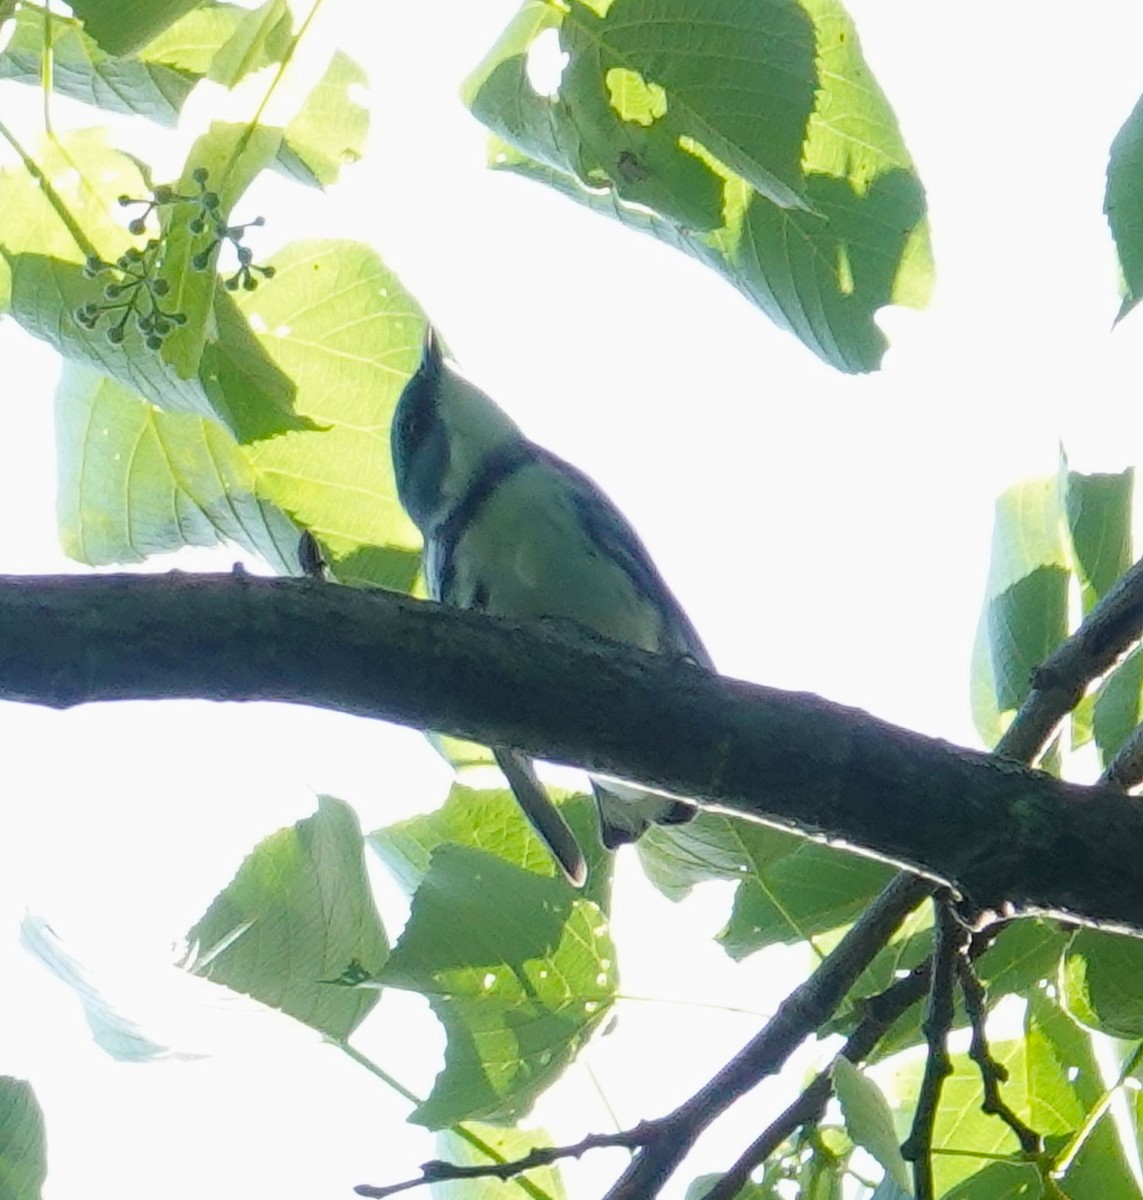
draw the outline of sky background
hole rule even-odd
[[[700,265],[522,180],[485,170],[485,134],[458,101],[458,87],[516,9],[514,0],[355,5],[327,0],[297,84],[341,43],[368,71],[373,124],[367,156],[329,196],[270,180],[242,206],[267,216],[255,260],[295,237],[349,236],[372,244],[431,315],[465,369],[540,441],[593,475],[634,522],[725,673],[854,705],[923,732],[975,745],[968,704],[968,662],[986,575],[993,500],[1006,485],[1055,470],[1061,440],[1079,470],[1120,470],[1138,458],[1143,326],[1137,312],[1113,332],[1117,271],[1101,208],[1108,145],[1143,89],[1143,8],[1098,0],[1079,13],[1015,0],[999,5],[853,0],[850,5],[871,67],[893,104],[928,193],[938,278],[930,308],[882,314],[892,345],[881,372],[860,379],[836,374]],[[338,715],[271,705],[97,705],[63,714],[0,704],[0,784],[10,818],[0,854],[0,968],[7,982],[0,1071],[32,1079],[48,1116],[51,1198],[113,1188],[118,1200],[269,1194],[283,1199],[347,1196],[353,1183],[397,1180],[434,1150],[401,1124],[406,1105],[303,1028],[273,1014],[231,1015],[187,998],[160,1004],[153,989],[177,987],[170,951],[260,837],[311,812],[320,792],[351,800],[367,829],[410,815],[443,797],[449,774],[418,734]],[[713,885],[679,908],[654,895],[629,855],[621,859],[615,919],[625,994],[615,1035],[595,1044],[537,1116],[566,1141],[611,1124],[597,1086],[625,1125],[662,1111],[698,1085],[756,1029],[759,1018],[715,1006],[770,1011],[802,963],[792,952],[757,957],[735,969],[709,940],[726,915],[729,891]],[[52,399],[55,354],[0,321],[8,436],[0,440],[0,572],[74,571],[55,541]],[[113,1063],[92,1043],[76,1001],[18,946],[17,926],[27,908],[43,915],[138,1017],[180,1049],[217,1051],[204,1060],[135,1066]],[[416,1090],[430,1087],[441,1042],[418,1001],[389,994],[360,1036],[361,1046]],[[726,1159],[790,1087],[782,1082],[748,1102],[737,1137],[706,1142],[667,1194]],[[33,141],[40,101],[36,91],[0,82],[0,110]],[[568,1172],[573,1196],[596,1196],[622,1159],[602,1156]],[[156,178],[176,174],[187,140],[155,138]],[[234,553],[185,555],[185,569],[225,569]],[[378,870],[381,899],[396,912],[400,903]],[[60,102],[60,125],[81,111]],[[245,92],[232,114],[253,111]]]

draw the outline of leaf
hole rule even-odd
[[[774,942],[793,943],[849,923],[863,911],[894,874],[893,868],[870,858],[774,830],[765,831],[786,844],[784,849],[753,877],[740,883],[730,920],[717,937],[731,958],[740,959]]]
[[[212,545],[222,540],[232,541],[260,556],[280,574],[296,573],[299,531],[279,510],[256,495],[256,476],[233,437],[215,421],[190,414],[162,412],[112,380],[88,368],[65,364],[56,398],[58,509],[61,545],[69,556],[90,565],[143,561],[147,556],[191,545]]]
[[[1143,1005],[1140,1000],[1140,981],[1143,977],[1143,944],[1136,938],[1090,929],[1081,929],[1074,934],[1067,948],[1062,976],[1065,1003],[1069,1012],[1084,1024],[1110,1036],[1134,1040],[1143,1039]]]
[[[369,126],[369,111],[353,99],[355,91],[363,89],[368,80],[365,72],[348,56],[338,50],[333,56],[322,78],[306,98],[299,112],[287,126],[277,156],[277,165],[288,175],[307,185],[325,187],[336,182],[342,166],[355,163],[362,157]]]
[[[498,1160],[482,1153],[467,1140],[451,1129],[441,1130],[437,1135],[437,1149],[440,1159],[458,1166],[483,1166],[493,1161],[516,1161],[538,1148],[554,1145],[546,1130],[509,1128],[470,1122],[464,1125],[465,1131],[476,1136],[499,1155]],[[518,1180],[527,1180],[540,1189],[549,1200],[564,1200],[567,1194],[557,1165],[532,1169],[511,1180],[501,1180],[490,1177],[471,1179],[459,1184],[436,1184],[431,1186],[432,1194],[442,1200],[455,1196],[463,1187],[463,1200],[521,1200],[524,1194]]]
[[[113,55],[126,55],[138,49],[167,29],[183,16],[202,4],[204,0],[73,0],[70,6],[75,15],[83,20],[86,33],[107,53]]]
[[[191,72],[136,58],[113,58],[84,33],[78,22],[53,14],[50,23],[53,91],[107,111],[142,116],[167,126],[176,124],[182,105],[199,78]],[[0,77],[40,87],[46,16],[43,10],[22,7],[17,14],[15,29],[0,58]]]
[[[111,996],[96,974],[72,954],[47,923],[33,914],[27,914],[21,923],[21,945],[41,962],[49,972],[67,987],[81,1004],[87,1024],[97,1045],[114,1060],[125,1062],[148,1062],[166,1059],[192,1058],[197,1056],[176,1051],[167,1043],[159,1041],[129,1012],[131,1004],[123,1004]],[[2,1189],[2,1172],[0,1172],[0,1195],[6,1195]]]
[[[1001,1090],[1002,1098],[1020,1118],[1057,1147],[1080,1127],[1103,1094],[1103,1080],[1088,1039],[1061,1008],[1036,989],[1028,997],[1024,1039],[993,1043],[990,1050],[1009,1075]],[[981,1091],[978,1068],[962,1054],[952,1055],[954,1071],[945,1084],[934,1130],[934,1171],[937,1194],[963,1198],[1017,1194],[1002,1190],[1016,1180],[1016,1187],[1034,1187],[1035,1167],[1027,1163],[1028,1175],[1021,1177],[1019,1144],[1003,1122],[980,1111]],[[897,1070],[892,1091],[900,1110],[911,1114],[924,1065],[918,1058]],[[1109,1185],[1121,1178],[1126,1167],[1121,1154],[1110,1153],[1106,1163]],[[982,1165],[991,1156],[1010,1157],[1013,1164],[1008,1172]],[[1074,1195],[1068,1182],[1060,1181],[1066,1195]],[[974,1182],[978,1172],[989,1174],[980,1184]]]
[[[1007,490],[997,501],[987,593],[973,658],[973,717],[985,744],[995,744],[1005,724],[1004,715],[1016,709],[1029,693],[1033,671],[1067,634],[1068,559],[1062,533],[1062,517],[1058,480],[1052,478],[1030,481]]]
[[[164,246],[160,276],[169,285],[168,307],[184,314],[185,323],[175,327],[163,341],[160,356],[184,380],[198,373],[208,337],[208,321],[216,308],[215,295],[220,283],[216,267],[225,270],[217,252],[211,255],[208,269],[202,269],[199,260],[216,238],[211,227],[196,233],[191,223],[202,216],[201,209],[191,201],[166,207],[162,211]],[[202,190],[194,179],[195,172],[206,171],[206,188],[217,197],[216,217],[225,222],[251,183],[273,160],[281,143],[282,130],[270,127],[213,122],[207,132],[195,140],[174,190],[181,196],[195,196]]]
[[[425,994],[446,1032],[445,1064],[427,1100],[415,1110],[411,1120],[434,1129],[472,1118],[512,1121],[525,1113],[543,1089],[559,1076],[609,1010],[616,993],[615,954],[604,915],[594,902],[578,896],[563,880],[543,877],[483,851],[449,843],[436,850],[413,898],[409,920],[381,977],[383,983]]]
[[[181,379],[158,355],[146,349],[133,320],[127,323],[123,343],[114,344],[108,340],[105,328],[89,329],[76,320],[74,314],[81,305],[101,295],[101,284],[86,277],[80,266],[53,257],[23,253],[10,256],[12,292],[11,307],[13,316],[30,333],[51,344],[65,359],[94,368],[168,411],[192,412],[204,417],[217,415],[199,379]]]
[[[231,37],[213,58],[208,72],[210,80],[231,89],[247,75],[265,65],[282,61],[291,36],[291,17],[286,0],[267,0],[262,5],[246,12],[235,29]]]
[[[1143,99],[1140,99],[1112,142],[1108,166],[1104,208],[1119,259],[1123,286],[1123,300],[1115,321],[1122,320],[1143,295]]]
[[[142,62],[165,66],[178,72],[192,75],[198,79],[207,75],[216,54],[235,32],[246,16],[248,10],[236,4],[220,3],[204,3],[176,21],[141,49],[136,56]]]
[[[337,579],[409,590],[419,568],[419,536],[397,501],[389,444],[389,422],[401,391],[420,358],[424,318],[414,300],[368,247],[343,240],[292,244],[269,261],[277,273],[253,292],[240,293],[235,302],[271,361],[296,387],[295,411],[313,425],[251,444],[248,457],[260,480],[259,492],[319,538]]]
[[[47,256],[78,266],[85,261],[89,247],[106,259],[114,260],[133,242],[126,230],[112,215],[119,194],[138,194],[146,187],[137,161],[107,146],[105,130],[85,130],[42,142],[35,157],[61,206],[57,209],[50,196],[21,165],[0,171],[0,246],[8,255],[35,254]],[[7,307],[11,300],[8,287],[0,290],[0,306]],[[91,299],[92,285],[88,284],[82,298]]]
[[[703,813],[684,826],[651,828],[639,841],[640,856],[649,878],[672,899],[679,899],[696,883],[713,877],[738,882],[731,918],[718,936],[726,952],[738,960],[771,943],[800,941],[853,920],[893,872],[885,864],[758,824]]]
[[[931,264],[922,193],[890,109],[865,64],[853,25],[835,0],[808,2],[722,0],[702,6],[700,21],[690,0],[614,0],[609,4],[573,3],[563,15],[536,0],[526,4],[464,89],[473,113],[495,132],[492,164],[547,183],[576,200],[692,254],[722,274],[781,326],[790,329],[824,360],[847,372],[876,369],[886,344],[872,317],[887,303],[924,304],[931,286]],[[561,49],[571,57],[553,98],[538,94],[528,80],[528,51],[557,27]],[[748,110],[725,103],[722,82],[736,79],[740,63],[750,75]],[[694,94],[700,59],[707,63],[706,87]],[[776,122],[769,139],[762,132],[768,119]],[[786,38],[770,39],[780,26]],[[816,44],[816,62],[805,50]],[[774,101],[759,100],[771,88]]]
[[[679,900],[697,883],[715,878],[737,882],[733,911],[718,939],[731,958],[739,959],[775,942],[797,942],[851,922],[893,873],[885,864],[765,826],[702,812],[685,826],[649,828],[639,841],[639,854],[649,879],[672,900]]]
[[[1044,980],[1055,981],[1068,937],[1055,921],[1020,919],[1012,922],[1000,931],[995,941],[977,961],[976,970],[980,980],[987,986],[990,1004],[994,1004],[1002,996],[1014,993],[1025,993]]]
[[[454,784],[444,805],[436,811],[387,826],[367,835],[367,842],[409,895],[414,894],[428,872],[434,853],[443,845],[459,845],[487,852],[538,875],[563,881],[563,877],[546,848],[531,828],[509,788],[478,789]],[[588,864],[588,881],[585,888],[571,893],[592,900],[606,913],[609,903],[612,856],[605,852],[598,837],[593,801],[585,795],[572,795],[548,789],[577,838]]]
[[[1104,767],[1108,764],[1143,718],[1143,650],[1136,648],[1109,673],[1097,688],[1093,708],[1093,733]]]
[[[1064,499],[1064,509],[1071,537],[1076,573],[1081,583],[1084,613],[1089,612],[1096,602],[1104,597],[1133,562],[1131,530],[1133,492],[1133,468],[1120,473],[1084,474],[1067,470],[1066,457],[1061,462],[1061,489]]]
[[[911,1194],[909,1170],[902,1156],[889,1106],[880,1088],[845,1058],[837,1057],[831,1069],[835,1092],[841,1108],[846,1130],[856,1145],[864,1148],[885,1170],[903,1192]]]
[[[194,972],[281,1010],[334,1039],[345,1040],[377,1003],[378,990],[356,985],[380,977],[389,949],[365,875],[360,828],[351,809],[339,800],[322,797],[316,814],[268,837],[247,857],[236,875],[188,934],[188,942],[198,950]]]
[[[995,1162],[989,1164],[945,1193],[943,1200],[1039,1200],[1044,1194],[1040,1172],[1034,1164],[1022,1162]]]
[[[7,1076],[0,1076],[0,1194],[6,1200],[40,1200],[47,1171],[43,1115],[32,1088],[26,1081]]]

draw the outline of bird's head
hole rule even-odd
[[[391,430],[391,451],[399,500],[419,529],[426,535],[445,519],[478,474],[491,453],[522,436],[517,425],[481,390],[467,380],[445,359],[434,330],[428,326],[420,364],[404,388],[393,415]]]

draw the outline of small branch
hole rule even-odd
[[[979,1066],[984,1096],[982,1109],[985,1113],[998,1116],[1015,1134],[1025,1155],[1035,1157],[1043,1151],[1043,1141],[1039,1134],[1021,1121],[1000,1096],[999,1085],[1008,1079],[1007,1069],[992,1056],[986,1035],[985,1024],[987,1013],[985,990],[968,958],[962,954],[957,963],[958,976],[971,1028],[969,1056]]]
[[[1143,725],[1137,725],[1116,753],[1101,775],[1099,782],[1127,791],[1143,781]]]
[[[686,1102],[669,1115],[644,1124],[659,1135],[645,1143],[608,1194],[605,1200],[645,1200],[657,1194],[700,1135],[729,1106],[766,1077],[779,1071],[795,1048],[832,1015],[848,991],[908,913],[923,899],[930,886],[924,879],[902,875],[893,880],[852,927],[811,978],[792,991],[769,1022],[742,1051]]]
[[[995,750],[996,754],[1024,762],[1032,762],[1047,742],[1058,722],[1079,703],[1088,685],[1111,668],[1121,654],[1143,635],[1143,560],[1139,560],[1123,575],[1108,594],[1095,606],[1080,626],[1034,673],[1032,690]]]
[[[817,1075],[794,1102],[777,1117],[705,1194],[702,1200],[733,1200],[749,1181],[751,1172],[768,1158],[801,1127],[820,1120],[832,1092],[832,1075],[828,1069]],[[863,1061],[900,1016],[925,996],[929,988],[931,962],[927,959],[906,976],[898,980],[882,993],[865,1001],[866,1013],[845,1043],[839,1055],[854,1063]]]
[[[538,1147],[516,1160],[473,1165],[459,1165],[440,1160],[432,1160],[421,1165],[421,1176],[390,1185],[358,1185],[353,1189],[358,1195],[378,1200],[421,1186],[469,1179],[488,1178],[511,1180],[530,1170],[549,1166],[563,1158],[577,1158],[594,1149],[618,1147],[632,1149],[648,1144],[658,1136],[653,1126],[645,1123],[630,1130],[607,1134],[594,1134],[573,1145],[560,1147]]]
[[[934,1189],[931,1158],[933,1129],[944,1080],[952,1073],[952,1066],[947,1047],[948,1036],[955,1016],[954,993],[957,960],[968,940],[968,934],[958,919],[950,896],[943,894],[933,898],[936,914],[936,934],[928,1004],[922,1028],[929,1048],[910,1135],[901,1148],[903,1158],[914,1163],[914,1189],[917,1200],[934,1200]]]

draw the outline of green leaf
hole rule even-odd
[[[251,72],[265,65],[281,61],[291,38],[291,17],[286,0],[268,0],[260,6],[246,12],[228,41],[213,58],[208,72],[210,80],[231,89]]]
[[[483,851],[446,843],[437,850],[413,898],[409,921],[381,977],[384,983],[425,994],[446,1031],[445,1064],[429,1097],[410,1119],[436,1129],[472,1118],[512,1121],[526,1112],[542,1090],[557,1078],[610,1009],[616,990],[615,954],[604,915],[594,902],[578,896],[563,880],[541,876]]]
[[[216,416],[215,410],[198,378],[182,379],[156,354],[146,349],[133,320],[127,323],[123,343],[112,344],[103,325],[91,331],[73,317],[77,307],[102,297],[102,283],[87,278],[79,265],[38,254],[17,254],[10,257],[12,289],[11,304],[13,317],[29,332],[52,345],[65,359],[92,367],[167,410],[196,413],[203,416]]]
[[[563,877],[550,855],[525,818],[508,788],[474,789],[454,784],[445,803],[438,810],[370,832],[366,840],[409,895],[416,891],[429,869],[434,853],[443,845],[459,845],[487,852],[524,869],[563,882]],[[588,882],[584,889],[571,893],[593,901],[604,912],[608,911],[612,858],[600,844],[592,800],[588,796],[567,794],[548,789],[571,827],[588,862]]]
[[[933,1133],[935,1194],[940,1196],[974,1175],[992,1157],[1020,1158],[1019,1144],[1005,1123],[980,1111],[982,1096],[979,1068],[964,1055],[952,1055],[953,1072],[944,1084]],[[993,1057],[1009,1072],[1002,1094],[1006,1103],[1021,1117],[1045,1136],[1071,1133],[1082,1121],[1086,1110],[1066,1077],[1069,1064],[1063,1064],[1049,1039],[1029,1015],[1026,1038],[992,1044]],[[895,1073],[893,1095],[898,1099],[897,1109],[911,1119],[923,1071],[923,1059],[913,1057]]]
[[[987,986],[989,1002],[993,1004],[1002,996],[1014,993],[1025,993],[1044,980],[1055,981],[1068,937],[1054,921],[1021,919],[1012,922],[1000,931],[995,941],[977,961],[976,970],[979,978]]]
[[[995,1162],[989,1164],[945,1193],[942,1200],[1040,1200],[1044,1193],[1039,1170],[1034,1164],[1022,1162]]]
[[[1140,1200],[1141,1191],[1126,1157],[1115,1117],[1111,1112],[1107,1112],[1099,1120],[1084,1142],[1063,1178],[1062,1190],[1069,1200]]]
[[[997,501],[987,593],[973,658],[973,716],[983,740],[994,745],[1006,723],[1005,715],[1018,707],[1030,690],[1033,671],[1067,634],[1068,557],[1062,531],[1062,515],[1058,479],[1051,478],[1023,483],[1006,491]]]
[[[198,949],[193,971],[281,1010],[334,1039],[345,1040],[376,1004],[378,989],[356,986],[380,976],[389,949],[365,875],[360,828],[350,807],[339,801],[323,796],[316,814],[268,837],[247,857],[237,874],[187,936],[189,944]]]
[[[678,827],[653,827],[639,841],[640,857],[649,878],[671,899],[681,899],[694,884],[714,877],[738,882],[730,920],[717,937],[728,954],[738,960],[772,943],[800,941],[852,921],[893,873],[885,864],[755,823],[702,813],[693,821]]]
[[[0,171],[0,248],[10,255],[33,254],[48,256],[80,266],[90,250],[112,261],[133,243],[124,226],[112,215],[119,210],[115,199],[123,193],[138,195],[146,186],[137,161],[107,146],[105,131],[96,129],[64,134],[44,142],[37,148],[35,158],[52,189],[50,194],[20,165]],[[10,301],[9,288],[0,288],[0,307],[7,307]],[[83,299],[92,298],[93,284],[87,283]]]
[[[61,94],[107,111],[143,116],[167,126],[175,124],[183,104],[198,79],[193,73],[137,58],[115,58],[103,51],[82,29],[77,22],[59,15],[52,15],[50,26],[53,89]],[[10,79],[40,88],[42,82],[41,66],[44,47],[46,15],[42,9],[20,8],[12,38],[0,56],[0,79]]]
[[[1137,104],[1111,144],[1104,207],[1118,256],[1122,275],[1123,299],[1116,321],[1122,320],[1143,295],[1143,98]]]
[[[1066,470],[1066,458],[1061,465],[1061,486],[1064,497],[1064,509],[1071,536],[1076,572],[1080,580],[1085,614],[1107,594],[1133,561],[1131,529],[1133,493],[1133,468],[1114,474],[1083,474]]]
[[[1028,996],[1024,1039],[994,1044],[991,1052],[1009,1073],[1001,1088],[1002,1098],[1021,1119],[1047,1139],[1049,1146],[1061,1149],[1102,1099],[1105,1085],[1088,1036],[1043,991],[1035,990]],[[934,1133],[936,1194],[974,1200],[979,1197],[1036,1195],[1036,1168],[1031,1164],[1020,1164],[1017,1141],[1002,1122],[979,1111],[981,1095],[978,1069],[963,1055],[953,1055],[954,1072],[945,1085]],[[1102,1118],[1060,1182],[1063,1193],[1075,1200],[1097,1200],[1099,1196],[1135,1197],[1134,1184],[1109,1114]],[[915,1060],[896,1074],[902,1112],[910,1115],[923,1065]],[[985,1156],[1010,1156],[1013,1165],[1003,1168],[998,1163],[982,1167]]]
[[[786,844],[758,873],[740,883],[730,919],[717,938],[732,958],[740,959],[774,942],[793,943],[853,921],[895,873],[884,863],[779,831],[765,830],[776,843],[779,839]]]
[[[836,1095],[841,1107],[846,1129],[855,1144],[864,1148],[880,1164],[899,1187],[907,1193],[910,1189],[910,1173],[901,1153],[889,1105],[879,1087],[845,1058],[840,1057],[835,1060],[831,1071]]]
[[[362,157],[369,126],[369,111],[353,99],[354,89],[363,89],[367,81],[366,73],[350,58],[339,50],[333,56],[322,78],[307,97],[301,109],[286,127],[283,140],[277,156],[278,166],[288,175],[307,185],[325,187],[336,182],[342,166],[355,163]]]
[[[211,255],[209,269],[197,269],[195,263],[216,238],[211,227],[196,234],[190,223],[202,215],[199,206],[187,201],[162,209],[165,242],[160,276],[169,284],[168,307],[183,313],[186,321],[162,340],[161,357],[182,378],[189,378],[200,370],[219,283],[218,270],[228,270],[218,251]],[[195,196],[200,190],[194,179],[195,171],[207,171],[206,187],[217,197],[217,216],[225,222],[251,183],[274,159],[281,144],[282,130],[270,127],[214,122],[191,148],[175,188],[177,194]]]
[[[439,1158],[457,1166],[483,1166],[494,1161],[517,1161],[535,1149],[554,1145],[546,1130],[507,1128],[466,1121],[464,1130],[477,1137],[496,1154],[497,1158],[482,1152],[450,1128],[437,1133],[437,1150]],[[463,1188],[463,1200],[522,1200],[524,1193],[518,1180],[529,1181],[542,1191],[549,1200],[564,1200],[566,1193],[558,1167],[554,1165],[534,1169],[510,1180],[501,1180],[489,1177],[466,1180],[463,1184],[432,1185],[432,1194],[444,1200],[457,1194],[457,1188]]]
[[[701,810],[692,821],[677,827],[651,826],[636,844],[643,869],[652,883],[670,899],[676,901],[685,898],[696,884],[715,879],[738,881],[749,873],[752,863],[750,833],[759,827]]]
[[[193,75],[197,79],[207,75],[216,54],[234,34],[249,10],[234,4],[222,3],[204,3],[175,22],[143,47],[136,56],[140,61],[169,67],[178,72]]]
[[[1064,998],[1069,1012],[1083,1024],[1114,1037],[1136,1040],[1143,1038],[1143,1003],[1140,984],[1143,979],[1143,944],[1138,939],[1091,929],[1081,929],[1072,938],[1065,955],[1063,976]]]
[[[1096,692],[1093,709],[1093,733],[1104,767],[1108,764],[1143,718],[1143,650],[1136,648],[1102,681]]]
[[[107,53],[113,55],[126,55],[145,45],[185,15],[201,5],[204,0],[73,0],[70,6],[75,15],[83,20],[86,33]]]
[[[835,0],[810,0],[804,5],[723,0],[703,6],[698,22],[690,0],[616,0],[606,5],[573,4],[565,14],[533,0],[521,12],[466,85],[466,97],[475,114],[496,133],[492,164],[547,183],[579,202],[685,250],[721,273],[781,326],[790,329],[827,362],[850,372],[876,368],[887,343],[874,322],[875,311],[889,303],[924,304],[932,283],[923,194],[891,111],[865,64],[853,25]],[[554,98],[539,95],[527,80],[527,52],[534,41],[558,26],[561,47],[571,56]],[[748,111],[724,102],[723,81],[735,81],[741,65],[750,74]],[[705,87],[698,86],[700,59],[708,64]],[[759,93],[772,89],[776,96],[762,108]],[[770,40],[780,25],[786,39]]]
[[[8,1076],[0,1076],[0,1195],[6,1200],[40,1200],[47,1171],[43,1115],[30,1084],[25,1081]]]
[[[277,273],[254,291],[241,293],[235,300],[269,358],[296,386],[295,410],[314,426],[258,441],[249,447],[249,459],[260,479],[259,492],[319,538],[337,579],[409,590],[418,571],[420,538],[397,500],[389,446],[389,421],[405,382],[419,362],[424,318],[415,302],[369,247],[343,240],[292,244],[270,260]]]
[[[162,412],[112,380],[88,368],[66,364],[56,396],[58,515],[62,547],[71,557],[91,565],[143,561],[147,556],[191,545],[210,545],[228,539],[259,555],[280,574],[297,573],[298,530],[279,510],[256,495],[256,476],[233,437],[215,421],[190,414]]]

